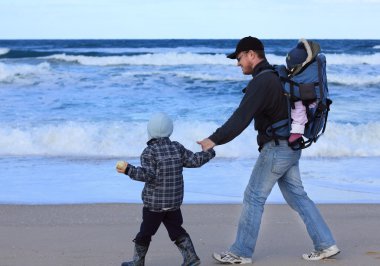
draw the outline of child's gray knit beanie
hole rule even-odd
[[[163,113],[157,113],[153,115],[152,116],[148,123],[147,128],[149,140],[156,138],[168,137],[172,134],[173,130],[173,123],[169,116],[167,114]]]

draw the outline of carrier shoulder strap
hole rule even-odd
[[[275,141],[276,145],[278,145],[278,141],[281,137],[281,139],[289,137],[289,135],[291,124],[290,110],[291,106],[290,96],[286,91],[283,86],[283,82],[288,80],[290,81],[288,78],[282,77],[274,67],[270,69],[264,71],[272,71],[277,74],[279,78],[282,85],[282,90],[285,98],[286,97],[287,98],[286,103],[287,101],[288,116],[287,118],[273,123],[272,121],[271,125],[266,129],[266,135],[270,137]]]
[[[255,79],[259,76],[265,73],[271,72],[276,74],[277,76],[278,74],[277,72],[273,67],[269,67],[264,69],[263,70],[254,76],[253,75],[253,79]]]
[[[263,74],[268,72],[272,72],[278,74],[276,70],[272,67],[267,67],[269,68],[266,68],[254,76],[253,77],[252,79],[254,80],[255,79],[259,76]],[[245,88],[241,91],[244,93],[246,92],[246,88]]]

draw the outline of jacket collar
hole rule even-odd
[[[266,69],[271,69],[273,68],[269,63],[267,60],[268,59],[264,59],[254,67],[252,75],[253,77],[262,71]]]
[[[252,75],[254,77],[262,71],[266,69],[273,69],[273,66],[269,64],[270,63],[266,60],[268,59],[264,59],[254,67]],[[248,88],[245,88],[241,91],[244,93],[246,93],[246,89]]]
[[[170,142],[170,141],[169,137],[164,137],[162,138],[154,138],[148,141],[147,144],[148,145],[153,145],[157,143],[165,143]]]

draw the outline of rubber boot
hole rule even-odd
[[[182,266],[195,266],[200,265],[200,260],[196,253],[192,242],[189,236],[185,235],[180,237],[174,242],[180,251],[182,255],[184,260]]]
[[[135,243],[134,253],[133,257],[133,261],[128,262],[124,262],[120,265],[123,266],[144,266],[145,264],[145,257],[148,250],[149,246],[145,246],[139,245]]]

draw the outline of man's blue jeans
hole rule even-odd
[[[309,198],[304,190],[300,176],[299,165],[299,160],[301,155],[301,151],[295,151],[290,148],[285,140],[280,140],[277,146],[274,141],[265,144],[262,149],[254,168],[244,194],[243,206],[241,216],[239,222],[235,243],[231,246],[230,251],[239,256],[251,258],[254,252],[262,217],[265,202],[273,187],[277,182],[282,193],[286,201],[292,209],[299,213],[313,242],[315,250],[321,250],[330,247],[336,243],[327,225],[313,201]]]

